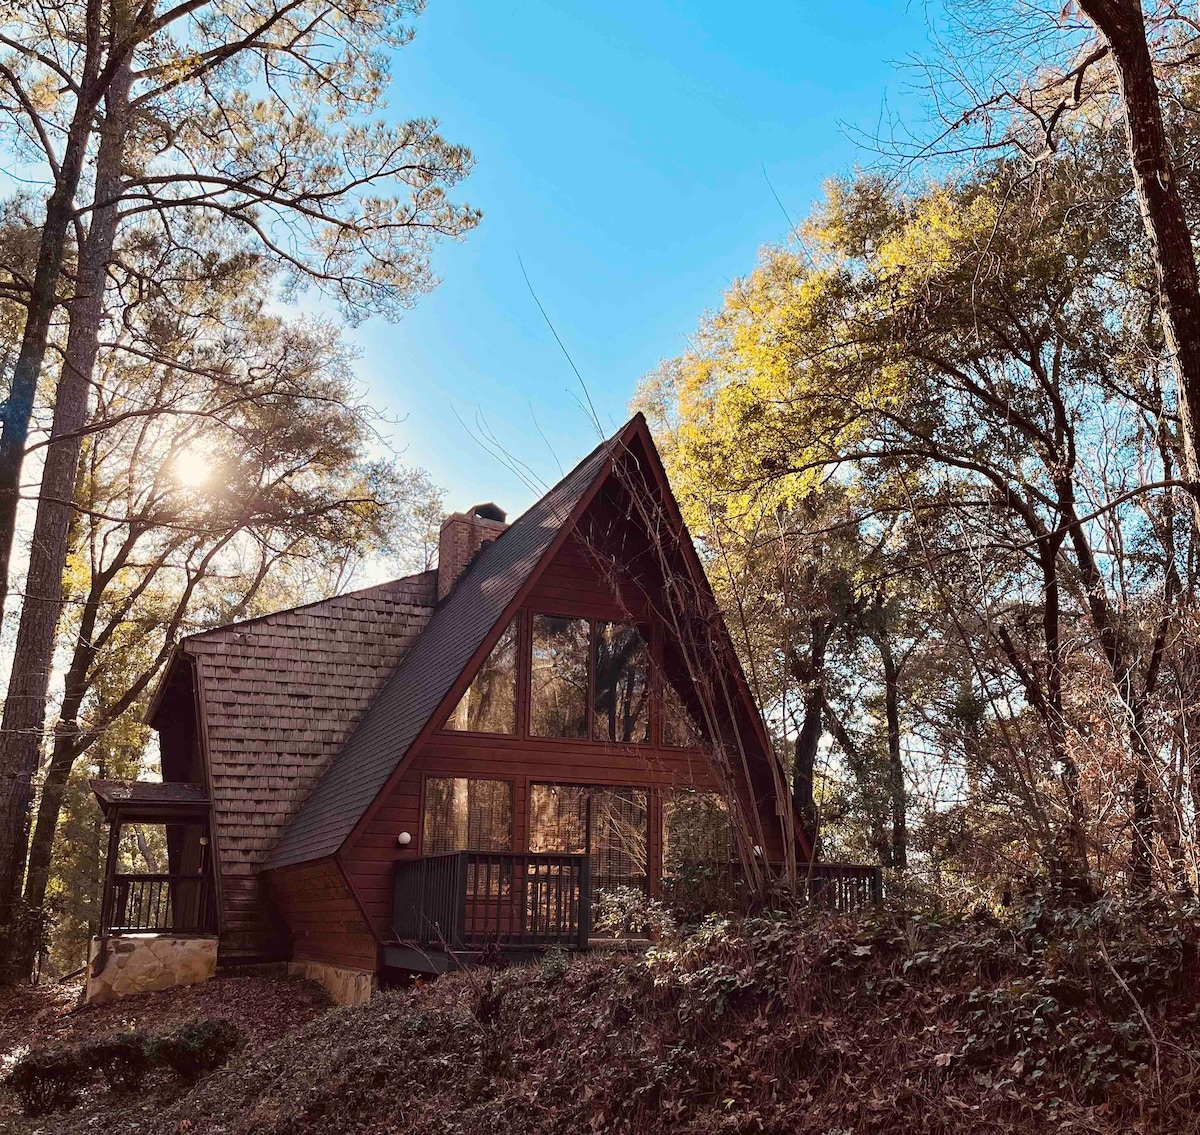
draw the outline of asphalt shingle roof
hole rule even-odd
[[[289,866],[335,853],[377,796],[474,655],[540,563],[619,443],[625,429],[598,447],[494,541],[485,546],[392,673],[323,777],[317,782],[290,826],[286,828],[267,860],[268,869]]]

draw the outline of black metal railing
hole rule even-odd
[[[107,908],[104,932],[109,934],[166,932],[183,933],[210,933],[216,930],[216,902],[211,877],[207,874],[117,874],[113,877],[111,895]]]
[[[459,852],[397,862],[393,879],[393,931],[400,941],[455,950],[492,943],[502,946],[542,948],[553,945],[585,949],[590,931],[590,900],[589,857],[579,854]]]
[[[741,863],[708,861],[674,866],[663,874],[661,895],[668,904],[690,910],[727,910],[747,912],[761,904],[761,896],[747,884]],[[796,865],[798,898],[812,906],[842,913],[849,913],[882,902],[882,876],[879,866],[835,863],[800,863]],[[781,864],[771,864],[769,873],[776,880],[785,880],[786,874]]]
[[[857,864],[814,863],[797,865],[801,895],[812,905],[844,913],[849,913],[870,905],[882,903],[882,875],[879,866]]]

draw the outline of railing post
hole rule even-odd
[[[468,862],[469,852],[464,851],[457,854],[454,895],[454,918],[451,930],[451,946],[456,949],[462,949],[466,938],[467,886],[468,882]]]
[[[402,866],[400,862],[393,862],[392,876],[392,896],[393,896],[390,921],[392,933],[397,937],[401,937],[398,922],[398,914],[400,906],[401,894]]]
[[[584,854],[581,858],[579,870],[579,903],[578,926],[578,948],[585,951],[588,947],[590,935],[591,886],[590,855]]]

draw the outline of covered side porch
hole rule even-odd
[[[211,851],[209,798],[202,785],[132,781],[94,780],[90,783],[108,827],[107,856],[98,932],[91,942],[85,1000],[98,1003],[207,979],[216,971],[219,919]],[[121,841],[124,833],[146,827],[157,829],[164,841],[167,870],[132,871]]]

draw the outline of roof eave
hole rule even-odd
[[[168,687],[181,658],[187,658],[190,664],[194,659],[186,649],[186,638],[174,646],[164,667],[160,674],[142,719],[144,723],[157,730],[155,720]]]

